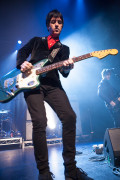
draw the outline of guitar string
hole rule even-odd
[[[56,68],[59,68],[63,66],[63,62],[66,60],[59,62],[46,66],[42,67],[42,68],[37,70],[38,73],[43,73],[47,71],[52,70]],[[86,59],[87,58],[91,57],[93,56],[89,53],[78,57],[73,58],[74,63],[75,62]]]

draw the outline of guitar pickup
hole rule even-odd
[[[28,86],[32,86],[34,83],[34,81],[30,81],[28,84]]]

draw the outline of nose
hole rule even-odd
[[[55,26],[58,27],[58,22],[57,23],[56,21]]]
[[[55,26],[58,26],[59,25],[58,21],[56,21]]]

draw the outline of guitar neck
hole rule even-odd
[[[57,69],[58,69],[63,66],[63,64],[65,60],[63,61],[62,61],[49,65],[46,66],[41,68],[42,69],[37,69],[36,71],[36,75],[38,75],[52,70]],[[89,54],[82,55],[78,57],[72,58],[74,62],[74,63],[88,58],[92,57],[92,54],[91,53],[87,53]]]

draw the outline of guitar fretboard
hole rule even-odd
[[[37,69],[36,71],[36,75],[38,75],[52,70],[57,69],[58,69],[63,66],[63,64],[65,60],[63,61],[62,61],[49,65],[46,66],[41,68],[42,69]],[[82,55],[78,57],[72,58],[74,62],[74,63],[88,58],[92,57],[92,54],[91,53],[87,53],[89,54]]]

